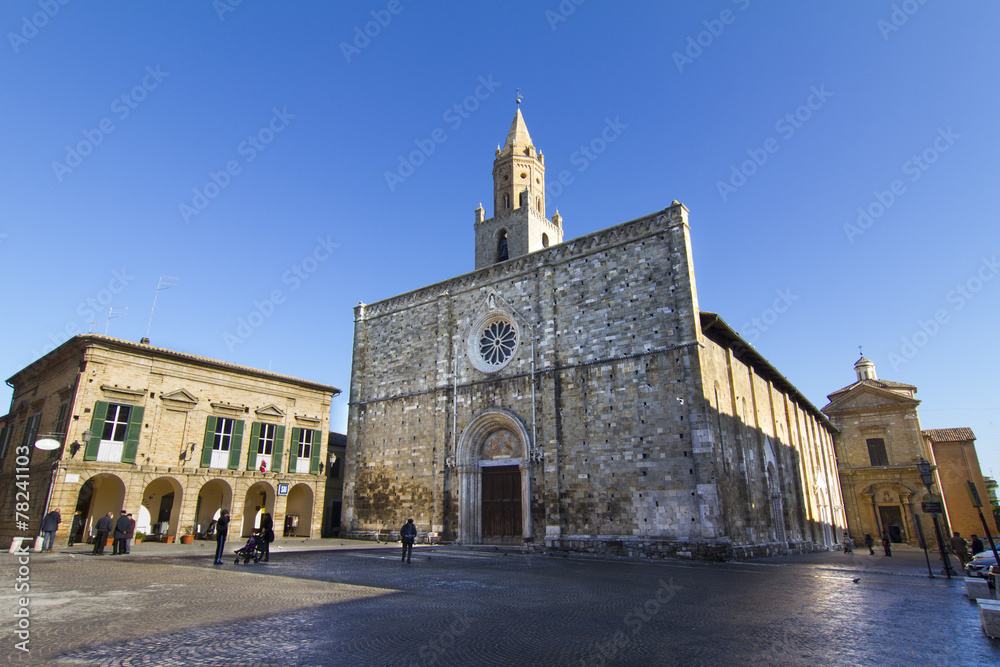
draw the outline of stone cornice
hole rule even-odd
[[[138,389],[124,388],[102,384],[100,388],[102,392],[110,397],[118,397],[126,400],[137,401],[144,397],[147,393],[147,389]]]

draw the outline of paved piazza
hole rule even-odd
[[[178,549],[157,551],[143,547],[142,555],[91,557],[80,551],[30,555],[30,655],[15,649],[16,557],[0,556],[4,664],[54,665],[580,665],[761,664],[1000,665],[1000,643],[982,634],[975,604],[966,599],[961,582],[917,576],[924,556],[913,550],[892,558],[832,553],[730,564],[647,562],[443,547],[417,549],[412,565],[400,565],[396,548],[277,552],[269,564],[212,566],[210,557],[191,558]]]

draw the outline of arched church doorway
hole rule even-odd
[[[520,544],[531,535],[529,503],[530,494],[529,437],[523,422],[513,413],[504,409],[490,409],[481,413],[465,428],[458,443],[457,460],[459,499],[459,541],[465,543]]]

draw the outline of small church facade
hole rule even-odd
[[[560,214],[545,218],[544,156],[534,147],[519,109],[503,147],[496,152],[494,166],[494,217],[487,219],[481,205],[475,212],[475,272],[356,309],[344,497],[344,533],[354,537],[373,537],[414,517],[420,531],[445,541],[608,553],[708,557],[752,556],[829,547],[838,541],[845,525],[829,420],[715,314],[699,311],[686,207],[677,202],[660,211],[564,243]]]

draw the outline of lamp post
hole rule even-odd
[[[954,571],[951,566],[943,540],[938,519],[938,513],[940,513],[940,506],[936,504],[929,508],[925,504],[923,508],[926,513],[930,513],[932,516],[936,537],[939,547],[946,577],[950,579]],[[929,497],[934,498],[931,488],[933,477],[930,464],[922,456],[917,465],[922,481],[927,489]],[[926,512],[929,509],[937,511]]]

